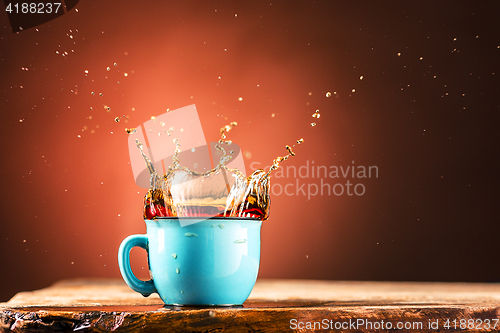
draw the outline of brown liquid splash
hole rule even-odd
[[[227,168],[225,164],[232,158],[231,151],[228,155],[223,145],[231,145],[231,140],[226,140],[226,134],[238,123],[232,122],[220,129],[221,138],[215,148],[221,152],[222,156],[214,169],[203,173],[197,172],[181,165],[179,157],[180,149],[180,143],[178,139],[174,139],[176,146],[171,165],[165,175],[159,176],[152,163],[143,151],[142,143],[135,141],[144,159],[151,176],[150,181],[150,188],[144,198],[144,218],[148,220],[163,217],[241,217],[265,220],[269,217],[270,203],[269,193],[270,187],[270,173],[279,167],[279,164],[295,154],[290,146],[285,146],[289,154],[274,159],[273,164],[267,173],[261,169],[254,171],[248,178],[238,170]],[[298,139],[297,144],[303,143],[304,139]]]

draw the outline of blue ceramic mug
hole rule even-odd
[[[147,296],[157,292],[166,305],[215,305],[219,306],[240,305],[248,298],[257,278],[260,259],[260,232],[262,221],[251,218],[212,218],[203,220],[192,218],[160,218],[153,220],[145,220],[147,227],[147,235],[132,235],[124,239],[120,246],[118,256],[120,271],[126,283],[135,291]],[[151,281],[140,281],[133,273],[130,266],[130,251],[135,245],[147,251]]]

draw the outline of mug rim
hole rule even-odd
[[[252,217],[222,217],[218,216],[214,217],[200,217],[194,216],[192,217],[156,217],[152,219],[144,219],[145,221],[166,220],[233,220],[252,221],[264,221],[260,219]]]

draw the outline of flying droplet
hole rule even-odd
[[[304,142],[304,139],[302,138],[296,141],[298,145],[299,144],[300,144]]]
[[[115,122],[118,122],[116,123],[120,122],[120,117],[115,117],[114,121],[115,119]]]
[[[316,123],[314,122],[312,123],[311,124],[312,127],[316,126]]]
[[[326,97],[331,97],[332,93],[331,95],[331,92],[327,92],[326,95]]]
[[[124,76],[127,77],[128,77],[128,73],[124,73]]]
[[[175,260],[177,258],[177,254],[176,253],[172,253],[171,257],[172,256]]]
[[[103,95],[102,91],[100,94],[99,92],[99,96],[103,96]]]
[[[143,144],[136,138],[135,140],[136,144],[139,149],[142,149]]]
[[[107,71],[110,71],[111,68],[109,67],[107,67]]]
[[[125,131],[129,134],[135,133],[136,132],[136,128],[125,128]]]
[[[241,101],[244,99],[241,97],[239,97],[238,100]]]
[[[360,76],[359,79],[362,80],[363,80],[363,76]]]

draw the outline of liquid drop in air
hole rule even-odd
[[[126,134],[131,134],[136,132],[137,130],[137,128],[127,128],[124,130],[128,133]]]

